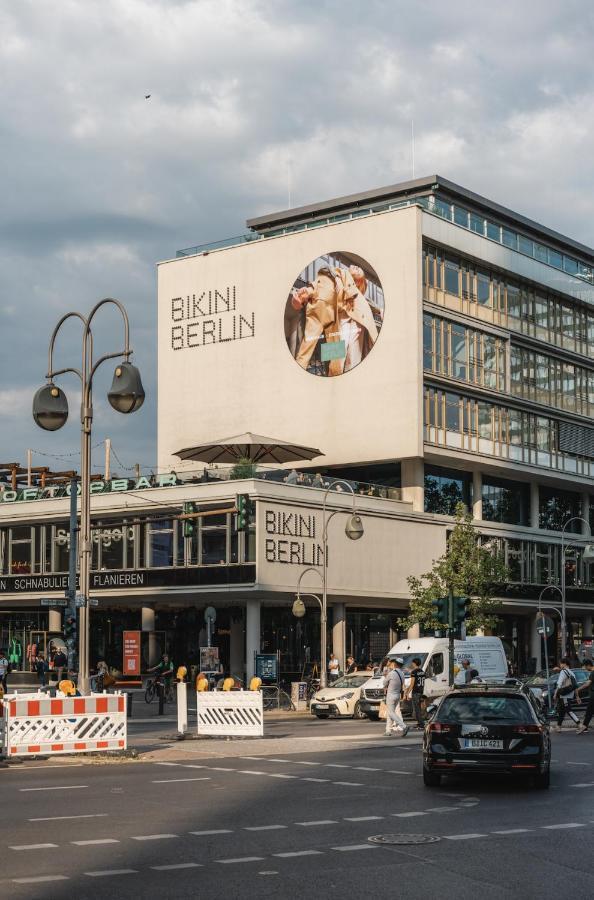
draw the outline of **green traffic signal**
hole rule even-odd
[[[183,522],[183,534],[184,538],[189,538],[194,535],[196,527],[196,519],[185,519]],[[184,514],[190,514],[196,512],[196,505],[192,502],[188,502],[183,504],[183,510]]]
[[[472,601],[468,598],[464,597],[453,597],[453,618],[455,625],[460,624],[465,621],[469,613],[470,606]]]
[[[440,598],[432,601],[432,606],[434,610],[436,620],[441,624],[448,625],[449,617],[448,602],[448,598]]]
[[[249,495],[245,494],[240,494],[236,496],[237,522],[237,531],[247,531],[249,528],[251,504]]]

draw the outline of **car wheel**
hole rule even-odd
[[[430,771],[423,766],[423,779],[425,786],[432,787],[436,787],[440,786],[441,782],[441,775]]]
[[[550,786],[550,767],[546,768],[545,772],[537,774],[534,778],[534,787],[538,789],[548,789]]]
[[[358,720],[366,718],[366,714],[362,711],[361,706],[359,700],[355,705],[353,714],[353,718]]]
[[[315,714],[318,719],[328,719],[330,715],[326,714],[317,714],[317,713]]]

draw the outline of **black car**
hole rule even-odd
[[[529,688],[536,698],[540,700],[550,717],[555,716],[555,704],[549,705],[549,697],[551,702],[555,692],[559,674],[558,670],[549,674],[548,689],[547,684],[546,672],[544,670],[524,680],[524,684]],[[589,678],[589,672],[581,668],[573,668],[571,671],[575,677],[578,687],[582,687]],[[581,692],[579,696],[584,706],[590,698],[590,689],[588,688]]]
[[[548,721],[543,708],[524,685],[491,685],[481,684],[454,688],[445,695],[438,707],[429,708],[430,719],[425,727],[423,745],[423,775],[425,786],[438,786],[443,775],[454,773],[488,773],[531,776],[536,787],[549,788],[551,747]]]

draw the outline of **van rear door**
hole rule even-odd
[[[447,653],[441,650],[432,653],[429,658],[425,668],[426,676],[424,691],[426,697],[431,698],[443,695],[447,689],[448,685],[448,676]]]

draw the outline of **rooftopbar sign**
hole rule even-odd
[[[120,478],[107,481],[91,481],[90,490],[91,494],[101,494],[134,490],[158,488],[177,485],[179,482],[176,474],[172,473],[167,475],[160,475],[153,479],[142,477],[135,479]],[[16,490],[5,490],[0,493],[0,503],[29,501],[70,496],[70,484],[65,485],[55,485],[44,488],[24,488]],[[80,496],[81,490],[80,481],[76,490]]]

